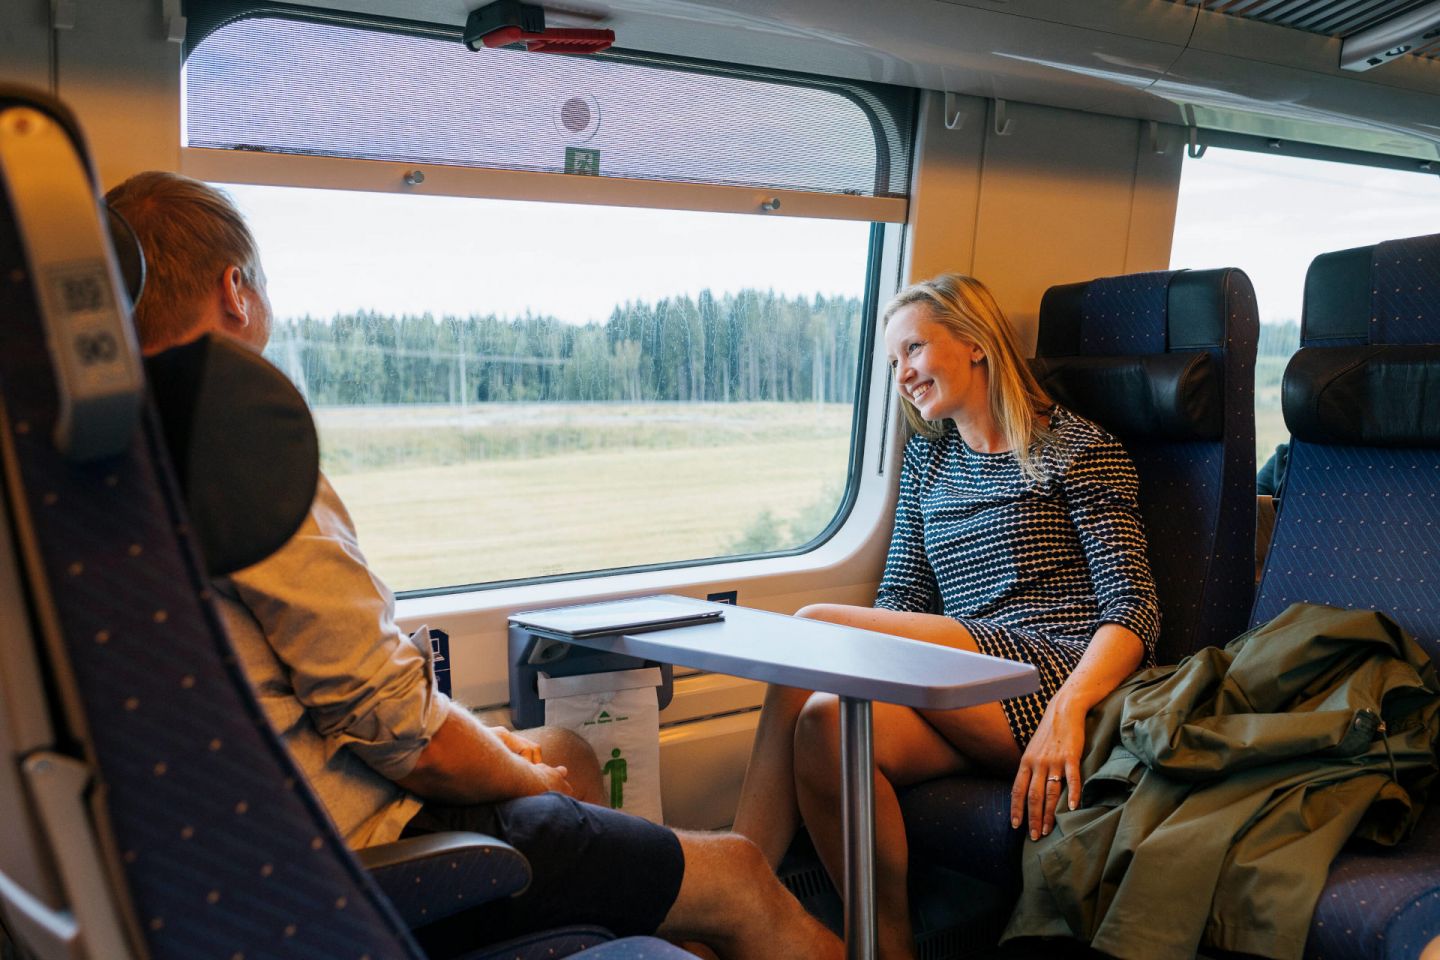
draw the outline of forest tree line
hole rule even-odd
[[[861,304],[857,297],[786,297],[770,291],[749,290],[717,296],[707,290],[697,295],[617,305],[604,323],[569,324],[552,317],[389,315],[364,311],[320,319],[308,317],[277,322],[265,355],[291,377],[312,405],[401,404],[536,401],[705,402],[774,401],[853,402],[858,358]]]

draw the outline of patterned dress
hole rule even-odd
[[[1036,694],[1001,701],[1012,731],[1022,749],[1035,732],[1046,705],[1078,663],[1097,627],[1110,621],[1134,631],[1145,644],[1145,664],[1152,663],[1160,616],[1138,508],[1138,480],[1131,460],[1117,441],[1095,424],[1056,405],[1049,416],[1056,439],[1041,452],[1042,482],[1025,478],[1013,453],[985,454],[969,449],[951,424],[938,440],[915,435],[906,446],[893,536],[875,606],[896,611],[941,613],[963,623],[983,653],[1035,665],[1041,687]]]

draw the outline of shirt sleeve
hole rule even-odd
[[[923,519],[920,503],[919,475],[920,457],[913,440],[906,448],[902,465],[899,494],[892,537],[882,578],[874,604],[878,608],[906,612],[937,612],[939,608],[939,593],[937,581],[925,550]]]
[[[408,775],[447,714],[448,699],[436,688],[431,660],[395,625],[393,594],[369,569],[360,551],[351,520],[329,482],[322,475],[313,507],[297,534],[270,558],[230,576],[236,595],[258,621],[271,648],[287,670],[295,696],[326,743],[328,756],[346,748],[383,776],[395,781]]]
[[[1138,503],[1138,477],[1130,459],[1117,442],[1108,440],[1088,445],[1073,459],[1064,476],[1064,490],[1071,519],[1077,531],[1095,593],[1101,623],[1115,623],[1133,631],[1145,645],[1144,664],[1152,663],[1160,622],[1160,610],[1146,550],[1146,543]]]

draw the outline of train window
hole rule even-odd
[[[234,196],[258,235],[276,317],[268,355],[306,393],[320,427],[323,467],[351,510],[373,567],[397,590],[409,592],[800,550],[820,539],[846,502],[857,473],[865,344],[876,292],[877,222],[903,219],[903,204],[873,216],[909,176],[888,157],[908,158],[908,115],[885,90],[836,91],[836,81],[667,68],[630,59],[586,60],[504,51],[467,52],[457,41],[263,17],[224,26],[199,45],[186,62],[187,171],[218,183]],[[421,164],[446,190],[373,188],[359,161]],[[781,200],[809,205],[803,217],[732,205],[737,185],[786,191]],[[597,186],[577,204],[575,185]]]
[[[1250,276],[1256,291],[1261,323],[1256,372],[1256,421],[1257,463],[1263,463],[1288,436],[1281,412],[1281,378],[1288,359],[1298,348],[1304,276],[1312,259],[1319,254],[1409,236],[1433,233],[1440,222],[1440,179],[1434,175],[1210,147],[1200,159],[1186,159],[1182,170],[1171,260],[1172,268],[1240,267]]]

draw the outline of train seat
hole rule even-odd
[[[1259,325],[1250,279],[1237,269],[1144,273],[1052,287],[1042,299],[1035,371],[1056,401],[1099,423],[1121,440],[1136,463],[1149,554],[1163,615],[1156,659],[1171,663],[1208,644],[1223,644],[1244,630],[1254,585],[1255,480],[1253,374]],[[964,937],[971,946],[996,939],[1019,887],[1023,835],[1009,827],[1010,779],[978,776],[945,778],[913,787],[901,797],[912,856],[920,871],[936,865],[987,885],[972,901],[987,904]]]
[[[1283,413],[1292,437],[1285,484],[1251,622],[1262,623],[1297,601],[1382,610],[1410,632],[1432,656],[1440,655],[1440,417],[1440,234],[1324,254],[1314,260],[1306,276],[1300,350],[1286,368],[1282,390]],[[1440,815],[1431,809],[1422,817],[1413,836],[1394,849],[1355,842],[1334,861],[1312,922],[1305,955],[1346,960],[1415,958],[1440,932]]]
[[[209,577],[281,544],[303,519],[315,478],[316,438],[299,395],[275,369],[238,346],[207,340],[154,360],[154,397],[170,416],[156,413],[129,325],[129,306],[77,128],[63,107],[36,93],[0,88],[0,619],[0,916],[18,955],[96,960],[220,957],[424,958],[405,921],[433,918],[525,885],[529,867],[508,847],[473,836],[420,837],[420,850],[366,851],[378,883],[346,848],[261,712],[209,601]],[[617,940],[594,928],[575,928],[471,950],[466,957],[672,958],[686,955],[649,937]],[[206,503],[232,522],[188,521],[180,490]],[[233,523],[237,502],[218,479],[223,473],[250,503],[243,523]],[[411,890],[403,900],[381,895],[386,883]]]

